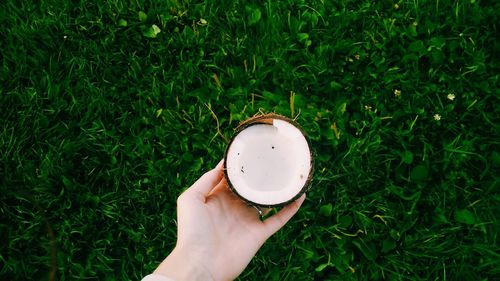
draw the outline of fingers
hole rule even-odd
[[[263,223],[267,233],[266,232],[268,238],[283,227],[293,216],[298,210],[304,201],[306,196],[304,194],[292,203],[286,206],[282,209],[276,214],[266,219]]]
[[[205,196],[220,182],[223,176],[223,171],[222,167],[224,162],[221,160],[215,168],[207,172],[194,183],[188,190],[188,192],[193,192]]]

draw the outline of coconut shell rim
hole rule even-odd
[[[256,115],[242,122],[236,127],[235,132],[231,138],[226,148],[224,156],[224,177],[231,191],[241,199],[247,203],[253,206],[267,208],[271,208],[282,207],[287,205],[295,201],[299,198],[306,192],[311,188],[312,177],[314,173],[314,154],[312,150],[311,144],[306,134],[302,128],[298,123],[291,119],[281,115],[273,113],[269,113],[267,114],[262,114]],[[245,129],[251,126],[261,124],[269,124],[265,122],[258,122],[264,119],[277,119],[282,120],[291,124],[297,128],[301,133],[304,137],[308,146],[310,155],[310,169],[309,174],[302,188],[295,196],[290,199],[286,201],[274,204],[263,204],[252,201],[240,195],[234,187],[229,178],[226,167],[228,153],[232,143],[238,134],[242,132]]]

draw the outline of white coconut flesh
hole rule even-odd
[[[308,177],[311,169],[311,155],[308,143],[300,130],[289,122],[278,119],[273,119],[272,124],[254,124],[239,132],[234,138],[227,152],[226,165],[228,180],[236,192],[242,197],[257,204],[266,205],[275,205],[287,202],[292,199],[301,192],[308,181]]]

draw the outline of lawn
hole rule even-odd
[[[302,0],[264,1],[225,0],[101,1],[26,1],[2,0],[0,6],[0,280],[138,280],[152,271],[174,246],[176,235],[176,197],[205,171],[218,163],[238,123],[257,113],[274,112],[297,120],[309,137],[315,156],[315,173],[307,199],[297,215],[262,247],[239,280],[496,280],[500,274],[499,220],[500,214],[500,70],[498,37],[500,2],[479,0],[433,1]]]

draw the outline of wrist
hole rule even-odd
[[[208,269],[197,259],[189,251],[185,251],[177,247],[176,247],[159,266],[154,273],[162,275],[172,279],[176,281],[193,280],[201,280],[205,281],[209,280],[214,281]]]

